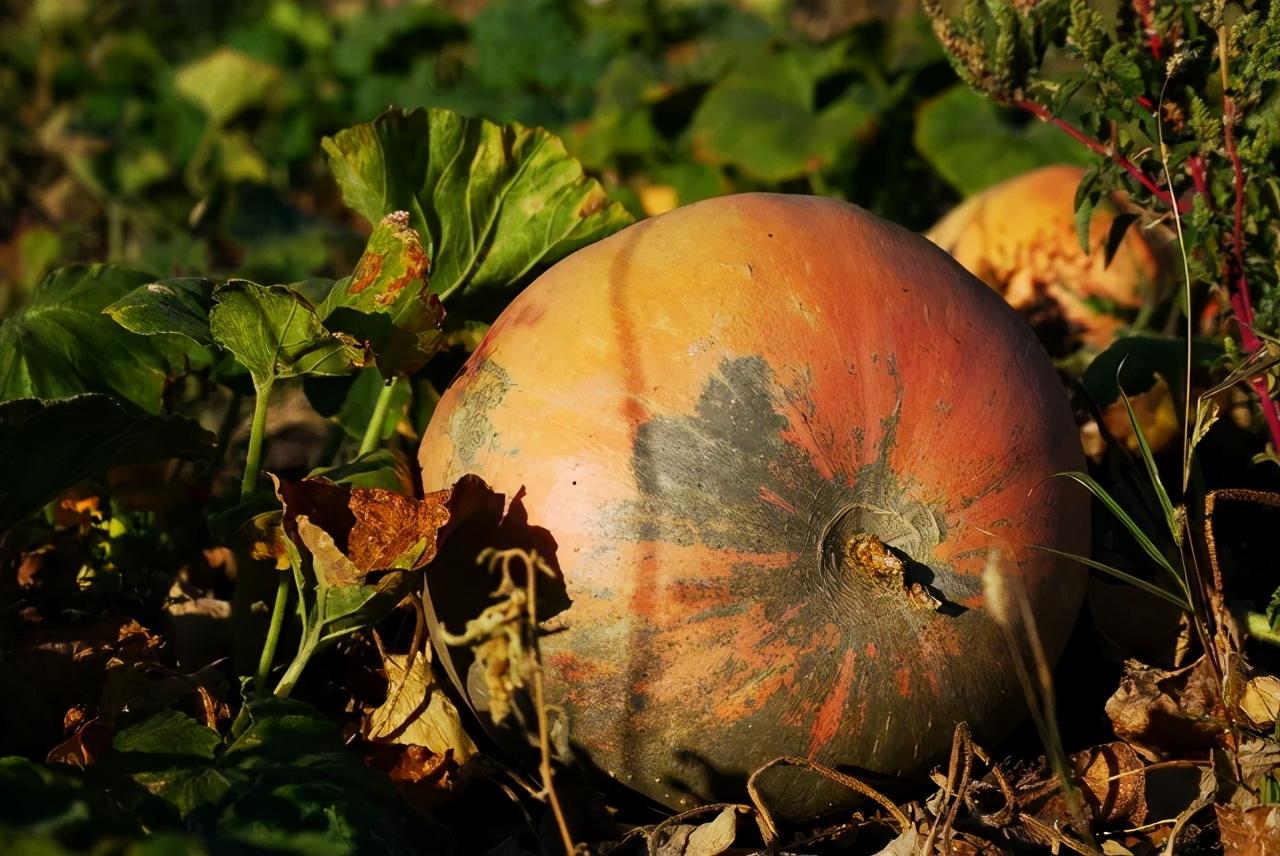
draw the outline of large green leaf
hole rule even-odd
[[[693,118],[692,135],[695,151],[706,161],[732,164],[756,179],[773,182],[789,180],[829,166],[870,127],[878,112],[878,99],[871,87],[856,82],[823,109],[815,107],[816,91],[820,78],[838,68],[839,54],[831,50],[767,54],[741,64],[710,90]]]
[[[263,286],[243,280],[231,280],[215,288],[210,316],[210,332],[214,341],[231,352],[250,373],[258,390],[269,388],[275,379],[312,374],[323,375],[343,375],[364,363],[364,352],[353,340],[326,330],[309,302],[287,286]]]
[[[51,402],[23,399],[0,404],[0,471],[5,475],[0,487],[0,534],[72,486],[101,474],[106,467],[175,458],[187,460],[209,459],[213,452],[216,438],[191,420],[179,417],[161,417],[137,411],[106,395],[88,394]]]
[[[183,350],[167,339],[149,339],[130,333],[101,313],[105,307],[153,279],[145,273],[103,265],[77,265],[53,271],[37,286],[25,310],[0,322],[0,401],[21,398],[56,399],[88,392],[110,393],[153,413],[159,413],[167,378],[177,370]]]
[[[627,225],[632,218],[620,204],[610,204],[598,182],[585,176],[580,164],[569,156],[562,142],[548,131],[513,124],[500,126],[482,119],[463,117],[449,110],[388,111],[372,122],[356,126],[322,141],[346,202],[374,225],[393,212],[408,211],[411,226],[423,236],[431,263],[430,290],[469,316],[493,318],[531,272]]]
[[[1090,153],[1055,127],[1033,120],[1021,127],[1010,123],[1010,111],[1002,111],[988,99],[962,85],[958,85],[925,103],[918,110],[914,138],[915,148],[940,175],[964,195],[971,195],[999,182],[1042,166],[1060,163],[1092,164]]]

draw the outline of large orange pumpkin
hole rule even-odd
[[[1022,716],[1022,699],[1000,630],[984,606],[980,578],[991,548],[999,549],[1004,570],[1024,582],[1047,649],[1056,656],[1072,624],[1082,591],[1082,574],[1032,545],[1084,552],[1088,543],[1087,498],[1050,474],[1083,466],[1081,450],[1066,398],[1047,356],[1025,324],[998,297],[925,239],[836,200],[747,193],[710,200],[641,222],[560,262],[518,297],[499,318],[437,407],[420,450],[424,487],[433,491],[473,472],[509,493],[524,485],[529,521],[550,530],[571,605],[546,623],[542,644],[552,700],[567,712],[572,744],[584,762],[674,808],[714,799],[741,799],[745,775],[781,754],[900,776],[939,759],[961,719],[987,738],[999,737]],[[768,790],[774,804],[792,815],[817,813],[842,801],[839,791],[811,774],[780,771]]]

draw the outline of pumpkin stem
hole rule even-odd
[[[904,595],[909,603],[919,608],[937,612],[942,603],[921,583],[906,581],[906,564],[876,535],[859,531],[846,536],[842,544],[843,564],[845,570],[873,583],[876,587],[888,592]]]

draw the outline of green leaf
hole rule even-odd
[[[444,110],[388,111],[371,123],[355,126],[322,141],[347,204],[375,225],[388,213],[408,211],[410,225],[423,236],[431,263],[430,291],[468,314],[491,321],[531,273],[627,225],[632,219],[621,205],[609,203],[599,183],[587,177],[559,139],[547,131],[514,124],[501,126]]]
[[[247,701],[251,724],[223,755],[223,770],[252,780],[252,788],[237,797],[217,818],[218,837],[250,846],[254,852],[294,853],[303,856],[370,853],[407,854],[427,852],[449,854],[455,852],[446,832],[427,817],[410,812],[385,775],[363,764],[359,756],[344,746],[340,729],[310,706],[290,700],[269,697]]]
[[[773,182],[789,180],[833,164],[840,154],[868,130],[880,111],[875,93],[867,84],[852,84],[839,98],[821,110],[814,108],[815,92],[821,75],[828,72],[830,63],[807,59],[804,54],[790,52],[779,55],[766,55],[752,62],[746,62],[711,88],[693,118],[691,130],[695,151],[712,163],[730,163],[756,179]]]
[[[310,405],[322,416],[334,418],[347,436],[356,441],[361,440],[374,414],[377,402],[386,385],[376,367],[370,366],[345,377],[309,377],[304,382],[304,390]],[[383,442],[393,435],[416,388],[405,380],[395,384],[386,416],[378,439]]]
[[[1119,44],[1113,44],[1107,49],[1102,58],[1101,67],[1104,74],[1120,91],[1125,97],[1134,98],[1143,93],[1144,87],[1141,70],[1132,57],[1127,54],[1124,47]]]
[[[1094,212],[1102,197],[1102,191],[1099,185],[1099,170],[1091,169],[1086,172],[1077,186],[1074,199],[1074,221],[1078,243],[1085,254],[1091,253],[1093,249],[1091,237],[1091,223]]]
[[[1036,549],[1064,558],[1075,561],[1094,569],[1099,570],[1164,600],[1186,611],[1191,611],[1191,606],[1184,598],[1146,580],[1085,556],[1063,551],[1040,545],[1031,545]]]
[[[124,328],[140,335],[174,334],[183,336],[201,345],[211,345],[213,341],[209,326],[209,316],[212,305],[213,283],[205,278],[190,277],[157,281],[139,287],[102,310]]]
[[[419,235],[408,223],[408,212],[397,212],[384,217],[374,230],[352,276],[337,282],[316,310],[329,328],[365,342],[374,354],[378,370],[386,380],[416,372],[441,348],[444,340],[441,328],[444,310],[439,298],[427,289],[428,260]]]
[[[1061,163],[1092,165],[1089,152],[1055,127],[1036,121],[1020,126],[1009,121],[1012,114],[964,86],[958,85],[925,102],[918,110],[913,138],[916,149],[942,177],[964,195],[969,196],[1000,182],[1042,166]]]
[[[21,398],[56,399],[88,392],[109,393],[156,414],[160,411],[167,379],[179,369],[182,352],[170,341],[152,340],[130,333],[102,314],[104,308],[153,278],[144,273],[103,265],[77,265],[53,271],[37,286],[26,308],[15,316],[0,321],[0,401]]]
[[[363,351],[347,337],[332,333],[325,328],[308,302],[287,286],[263,286],[243,280],[231,280],[217,287],[213,294],[214,304],[210,314],[210,331],[214,341],[234,354],[237,360],[248,369],[258,390],[267,388],[277,379],[311,374],[326,375],[343,375],[364,364]]]
[[[1183,388],[1186,369],[1186,340],[1174,336],[1136,335],[1119,338],[1091,362],[1081,379],[1081,387],[1099,406],[1107,406],[1118,399],[1121,389],[1130,394],[1135,394],[1148,390],[1155,383],[1157,374],[1164,377],[1175,390]],[[1196,338],[1192,343],[1193,367],[1205,367],[1210,365],[1224,353],[1220,345],[1209,340]]]
[[[395,492],[407,496],[413,494],[413,478],[409,466],[403,458],[386,449],[379,449],[365,455],[359,456],[347,463],[331,467],[316,468],[308,477],[322,478],[335,484],[351,487],[374,488]]]
[[[182,95],[200,106],[216,125],[222,125],[246,108],[261,103],[276,85],[280,75],[279,69],[255,59],[233,48],[222,47],[202,59],[187,64],[176,72],[174,82],[176,90]]]
[[[1140,454],[1145,466],[1150,482],[1158,500],[1171,537],[1179,541],[1178,526],[1171,501],[1161,481],[1152,451],[1142,428],[1136,416],[1128,396],[1121,391],[1121,397],[1125,406],[1131,429],[1138,442]]]
[[[215,446],[215,437],[191,420],[180,417],[162,417],[140,412],[105,395],[88,394],[51,402],[24,399],[0,404],[0,471],[5,474],[0,487],[0,534],[35,512],[69,488],[82,481],[97,477],[108,467],[177,458],[190,462],[211,459]]]
[[[117,732],[111,745],[117,753],[162,757],[170,761],[212,760],[222,742],[218,732],[200,724],[190,717],[174,710],[164,709]]]

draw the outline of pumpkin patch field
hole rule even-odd
[[[1280,7],[1271,0],[857,0],[0,0],[0,852],[20,854],[923,854],[1280,854]]]

